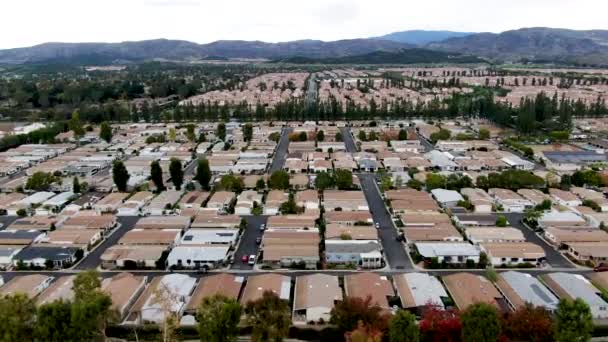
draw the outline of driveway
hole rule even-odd
[[[553,268],[577,268],[552,246],[548,244],[531,230],[522,223],[523,214],[519,213],[504,213],[504,215],[512,226],[522,231],[526,240],[527,241],[533,243],[542,247],[546,255],[547,261]]]

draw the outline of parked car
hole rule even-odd
[[[260,243],[261,245],[262,238],[261,237],[257,237],[255,241],[257,242],[255,243],[259,245]]]
[[[263,231],[265,230],[265,224],[261,224],[260,226],[260,230]]]
[[[375,224],[375,228],[378,229],[380,229],[380,225],[377,221]]]
[[[248,262],[249,258],[249,256],[245,255],[243,255],[241,259],[242,262],[244,263]]]
[[[597,266],[593,268],[594,272],[603,272],[608,271],[608,264],[604,263],[601,263]]]
[[[250,265],[254,265],[255,263],[255,258],[256,260],[255,254],[254,256],[253,254],[249,256],[248,263]]]

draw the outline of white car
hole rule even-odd
[[[256,259],[255,255],[250,255],[248,260],[248,264],[250,265],[254,265],[255,263],[255,259]]]
[[[380,227],[380,225],[377,221],[375,224],[376,229],[379,229]]]
[[[263,231],[265,230],[265,224],[261,224],[260,226],[260,230]]]

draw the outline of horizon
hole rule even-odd
[[[413,30],[496,33],[530,27],[553,27],[577,30],[601,29],[605,21],[603,15],[608,8],[608,4],[598,0],[582,0],[574,6],[570,0],[514,0],[507,3],[495,0],[463,0],[456,3],[446,0],[430,0],[423,3],[393,3],[388,0],[381,0],[371,3],[361,0],[337,0],[325,1],[315,0],[295,6],[276,0],[260,2],[232,0],[209,4],[202,0],[144,0],[121,2],[117,0],[95,1],[58,0],[53,2],[40,2],[33,0],[9,1],[4,5],[5,13],[11,13],[0,24],[0,31],[11,32],[18,28],[19,34],[0,36],[0,49],[28,47],[50,42],[73,43],[93,42],[112,43],[160,39],[181,40],[203,44],[224,40],[261,41],[271,43],[305,40],[332,41],[375,37],[397,32]],[[23,25],[26,20],[35,24]],[[499,12],[501,20],[495,20]]]
[[[510,29],[498,32],[480,31],[476,32],[456,31],[445,29],[408,29],[397,31],[388,32],[377,36],[345,38],[333,40],[327,40],[310,38],[306,38],[282,41],[268,41],[256,39],[251,40],[239,39],[223,39],[206,42],[198,42],[190,40],[175,38],[169,38],[161,37],[136,40],[110,41],[76,41],[72,42],[66,41],[47,41],[32,45],[18,47],[0,48],[0,50],[8,50],[25,48],[29,48],[46,44],[113,44],[132,43],[148,41],[158,41],[162,40],[171,41],[182,41],[202,45],[225,41],[242,42],[259,42],[269,44],[279,44],[303,41],[317,41],[326,43],[340,41],[344,41],[362,39],[378,39],[388,35],[406,32],[452,32],[474,34],[481,34],[485,33],[494,34],[498,34],[511,31],[530,29],[545,29],[562,30],[585,31],[608,31],[608,29],[583,29],[579,30],[561,27],[532,26]]]

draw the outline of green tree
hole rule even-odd
[[[83,126],[83,125],[80,119],[80,115],[78,111],[74,111],[72,114],[71,118],[68,125],[70,130],[72,130],[76,139],[78,139],[83,136],[84,136],[85,132]]]
[[[335,140],[338,142],[339,142],[343,141],[342,134],[341,132],[337,132],[335,136]]]
[[[272,173],[269,179],[268,184],[269,188],[277,190],[285,190],[290,188],[289,178],[289,174],[285,171],[284,170],[280,170]]]
[[[220,180],[220,186],[224,189],[229,191],[233,191],[237,193],[239,193],[243,190],[244,186],[243,180],[239,177],[230,174],[228,175],[224,175]]]
[[[4,342],[21,341],[32,341],[30,328],[34,322],[35,312],[36,311],[34,302],[25,295],[20,293],[8,296],[0,297],[0,341]]]
[[[266,184],[263,178],[259,178],[256,182],[256,187],[255,185],[256,190],[261,191],[265,189],[266,185]]]
[[[399,310],[391,320],[389,326],[389,340],[392,342],[418,342],[420,339],[420,332],[418,326],[416,322],[416,317],[408,311],[404,310]]]
[[[260,299],[247,303],[245,311],[247,323],[253,327],[252,334],[252,341],[256,342],[263,341],[282,341],[287,335],[291,323],[290,310],[289,305],[286,301],[281,299],[274,293],[270,291],[265,291]]]
[[[101,277],[98,271],[92,270],[88,270],[80,273],[74,278],[72,289],[74,293],[75,300],[85,300],[96,291],[100,290],[101,284]]]
[[[325,138],[324,132],[323,130],[319,130],[316,135],[316,140],[320,142],[323,142]]]
[[[507,218],[503,215],[499,215],[497,218],[495,223],[497,227],[506,227],[508,224]]]
[[[480,130],[479,128],[479,133],[478,135],[479,139],[484,140],[490,139],[490,133],[488,129],[482,128]]]
[[[412,178],[407,182],[407,186],[414,189],[419,190],[421,190],[423,185],[421,182],[416,179]]]
[[[151,164],[151,171],[150,169],[151,178],[155,185],[157,190],[157,192],[161,192],[165,190],[165,187],[163,181],[163,175],[161,167],[158,161],[153,161]]]
[[[60,300],[44,304],[39,307],[37,311],[37,318],[34,326],[33,333],[34,338],[39,341],[48,341],[57,342],[70,341],[72,338],[71,334],[72,330],[71,323],[72,307],[72,303]]]
[[[451,133],[449,130],[443,129],[438,130],[440,131],[431,134],[430,136],[430,140],[434,143],[435,143],[440,140],[446,140],[450,139],[451,135]]]
[[[217,125],[216,132],[216,137],[221,140],[224,140],[226,136],[226,128],[225,123],[220,123]]]
[[[352,176],[352,172],[349,170],[340,169],[335,172],[335,182],[338,189],[343,190],[347,190],[352,188],[353,184]]]
[[[445,188],[446,186],[446,178],[443,176],[439,174],[433,173],[431,173],[426,175],[426,189],[429,191],[434,190],[432,189]]]
[[[106,122],[102,122],[101,126],[100,127],[100,131],[99,136],[100,138],[108,143],[110,143],[113,135],[111,126]]]
[[[194,124],[188,124],[186,127],[186,135],[189,141],[191,142],[195,142],[196,140],[195,128]]]
[[[398,140],[407,140],[408,136],[408,134],[406,130],[405,129],[401,129],[398,134]]]
[[[243,126],[243,137],[244,141],[251,141],[251,140],[253,136],[253,128],[252,124],[248,123]]]
[[[183,181],[184,173],[181,161],[179,159],[175,158],[171,158],[169,169],[171,180],[177,190],[181,190],[181,185],[182,187]]]
[[[391,177],[385,173],[381,176],[380,188],[382,192],[384,192],[390,190],[393,186],[393,182]]]
[[[593,330],[593,317],[588,304],[578,297],[577,299],[573,301],[568,299],[560,299],[556,313],[556,330],[555,337],[557,342],[569,342],[588,341],[591,337],[591,333]]]
[[[486,303],[478,303],[470,306],[461,314],[462,328],[462,336],[464,341],[489,342],[496,342],[501,332],[500,317],[495,307]]]
[[[30,176],[26,182],[25,188],[30,190],[39,191],[49,191],[50,187],[57,179],[53,174],[41,171],[37,171],[31,176]]]
[[[171,142],[175,142],[176,138],[176,129],[172,127],[172,128],[169,129],[169,139]]]
[[[299,141],[304,142],[308,140],[308,136],[306,132],[304,131],[303,131],[299,133],[298,138]]]
[[[113,180],[118,190],[118,191],[125,192],[127,189],[127,184],[130,176],[127,170],[122,161],[114,161],[112,171],[113,176]]]
[[[281,137],[281,134],[278,132],[274,132],[270,134],[269,137],[270,140],[278,143]]]
[[[236,341],[238,333],[238,326],[240,319],[242,309],[238,301],[219,295],[208,297],[203,300],[198,309],[196,317],[198,322],[198,329],[201,341],[212,342],[225,342]]]
[[[201,185],[203,189],[208,190],[210,189],[211,173],[209,162],[206,158],[199,160],[198,163],[197,170],[195,178]]]
[[[368,140],[366,132],[364,130],[360,130],[358,134],[358,139],[361,141],[366,141]]]
[[[81,186],[79,180],[77,176],[76,175],[73,179],[73,190],[71,190],[75,193],[80,193],[81,191]]]
[[[330,173],[323,171],[319,173],[318,173],[315,179],[315,185],[316,189],[320,191],[324,191],[326,189],[333,188],[335,185],[335,179]]]

